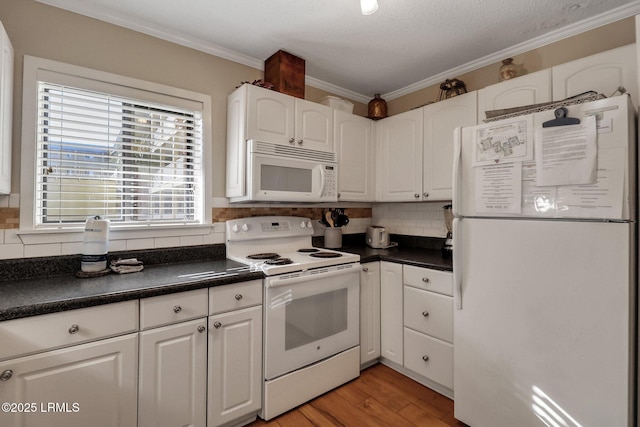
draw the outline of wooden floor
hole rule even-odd
[[[465,427],[465,424],[454,419],[453,414],[453,401],[427,388],[382,364],[377,364],[361,372],[360,377],[297,408],[267,422],[259,419],[248,426],[255,427],[261,426],[282,427],[320,427],[329,426],[362,427],[366,426],[395,427],[405,426],[444,427],[450,426]]]

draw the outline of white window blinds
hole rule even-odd
[[[129,224],[202,223],[203,199],[202,164],[202,112],[123,97],[54,83],[38,82],[35,221],[39,225],[84,223],[87,217],[98,215],[111,219],[112,224]]]

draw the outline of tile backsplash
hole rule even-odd
[[[392,234],[397,234],[413,236],[436,237],[446,237],[447,230],[445,224],[443,207],[451,202],[420,202],[418,203],[377,203],[373,204],[373,213],[372,224],[384,226]]]

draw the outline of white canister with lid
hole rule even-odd
[[[107,261],[108,245],[110,221],[107,219],[103,219],[99,216],[95,216],[87,219],[84,232],[84,237],[81,261],[81,271],[86,272],[98,272],[107,269]]]

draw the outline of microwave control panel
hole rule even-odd
[[[337,194],[337,167],[334,165],[324,165],[325,179],[325,186],[323,195],[331,197],[335,197]]]

